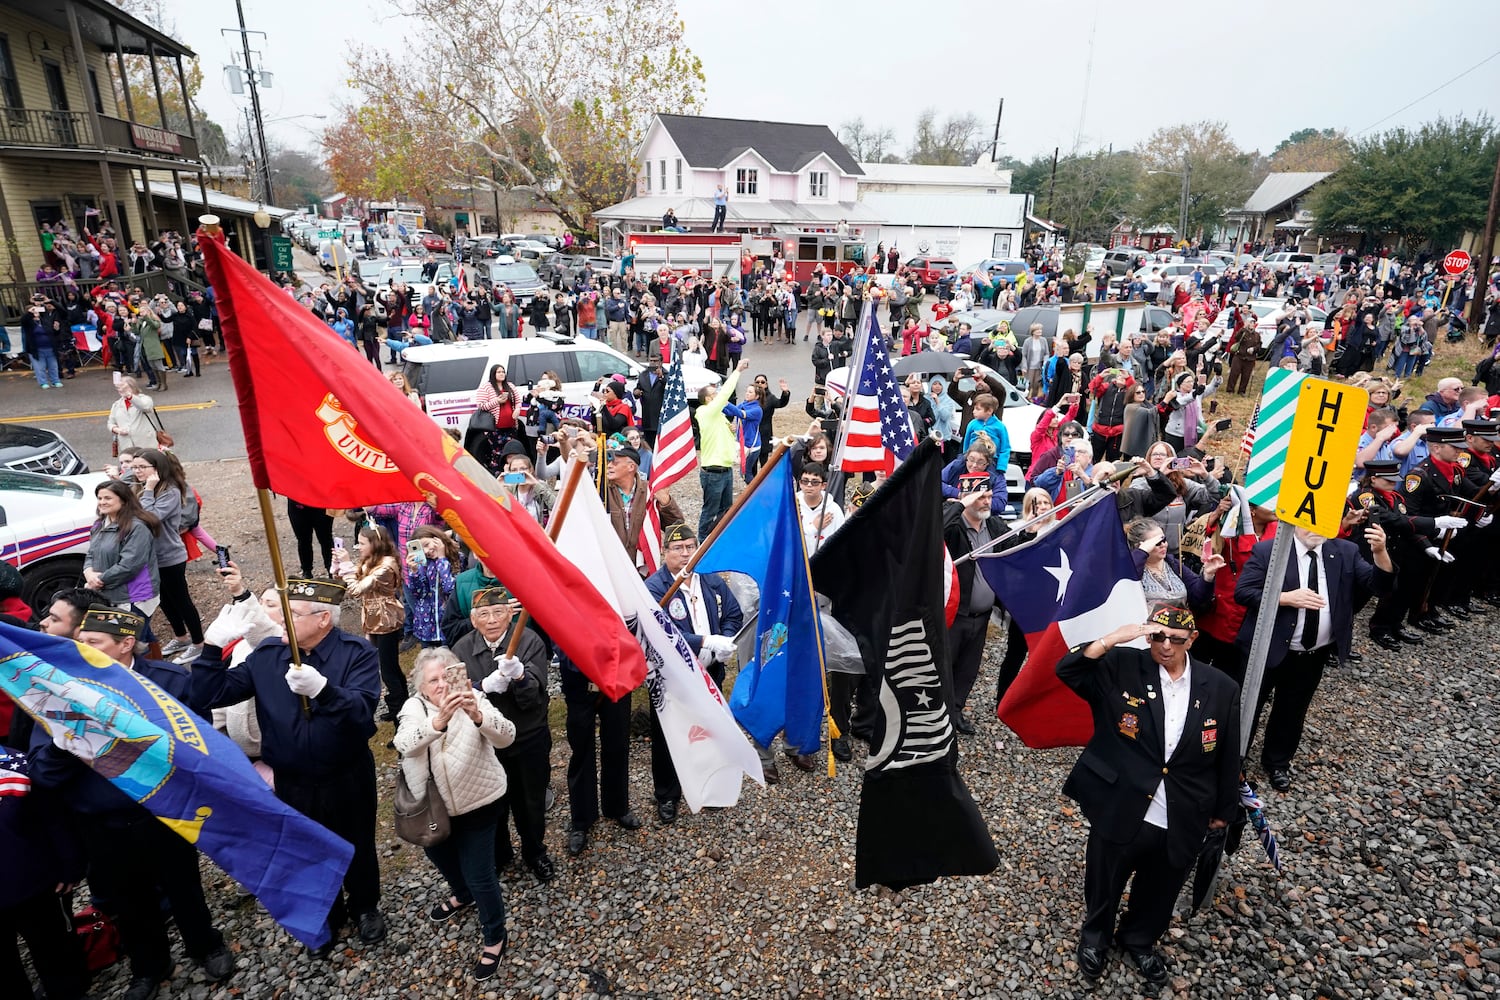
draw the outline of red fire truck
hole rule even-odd
[[[786,269],[799,283],[806,284],[820,263],[827,273],[842,275],[865,263],[866,247],[862,241],[840,237],[837,233],[788,231],[779,231],[771,234],[683,233],[663,232],[633,233],[625,237],[628,255],[634,255],[633,265],[637,274],[649,275],[666,268],[678,274],[691,269],[701,275],[739,277],[742,252],[747,251],[768,268],[778,249]]]

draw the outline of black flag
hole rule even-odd
[[[875,741],[865,765],[856,842],[856,886],[882,884],[896,890],[933,881],[942,876],[988,874],[999,865],[995,845],[973,799],[957,773],[957,742],[949,711],[952,682],[944,619],[944,553],[941,530],[940,452],[931,440],[923,442],[887,481],[823,545],[811,560],[815,590],[832,601],[831,615],[857,639],[866,664],[879,678]]]

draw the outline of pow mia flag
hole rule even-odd
[[[832,600],[832,616],[856,638],[870,673],[878,677],[877,721],[861,793],[856,846],[856,886],[882,884],[896,890],[931,882],[944,875],[986,875],[998,866],[998,854],[985,822],[957,771],[957,743],[949,712],[952,682],[944,619],[944,550],[941,534],[940,453],[931,441],[924,441],[884,484],[824,544],[811,561],[815,590]]]

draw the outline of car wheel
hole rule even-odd
[[[53,595],[60,590],[79,587],[82,583],[84,558],[75,556],[53,559],[32,568],[22,570],[22,600],[38,614],[43,614],[51,603]]]

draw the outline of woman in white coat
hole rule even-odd
[[[123,376],[115,387],[119,397],[111,406],[108,418],[109,431],[117,440],[119,449],[131,448],[154,449],[158,447],[156,435],[154,404],[152,397],[139,392],[137,384],[133,378]]]
[[[507,790],[506,774],[494,750],[514,742],[515,726],[474,689],[457,657],[445,646],[421,650],[410,675],[412,694],[400,711],[394,741],[409,788],[419,798],[429,786],[439,795],[450,817],[450,837],[423,850],[449,883],[452,895],[433,906],[428,916],[435,922],[444,922],[477,903],[483,934],[483,949],[471,972],[475,981],[493,978],[506,948],[505,907],[495,868],[495,839],[501,799]]]

